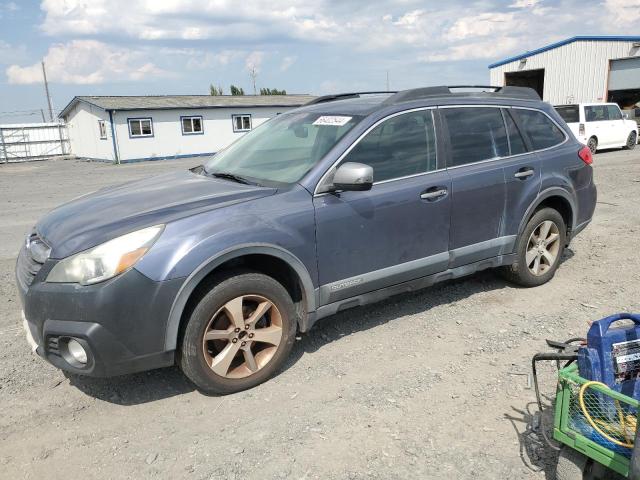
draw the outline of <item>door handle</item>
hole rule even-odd
[[[420,198],[426,200],[434,200],[443,197],[447,195],[448,191],[446,188],[441,188],[439,189],[435,189],[437,190],[430,189],[424,192],[420,195]]]
[[[534,170],[530,168],[520,170],[514,174],[514,177],[520,179],[525,179],[534,175]]]

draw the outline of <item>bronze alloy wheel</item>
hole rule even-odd
[[[270,362],[283,338],[282,317],[278,309],[272,301],[260,295],[250,294],[237,297],[224,304],[213,316],[205,328],[202,341],[203,354],[207,364],[215,374],[226,378],[235,379],[247,377],[257,372]]]
[[[553,221],[545,220],[536,227],[531,234],[527,245],[525,258],[527,266],[533,275],[538,276],[543,275],[554,266],[557,260],[560,249],[560,234],[558,226]]]

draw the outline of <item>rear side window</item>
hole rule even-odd
[[[505,121],[506,123],[511,155],[516,155],[528,152],[523,139],[523,138],[510,113],[508,110],[503,110]]]
[[[532,110],[518,109],[514,109],[526,134],[529,136],[534,150],[540,150],[552,147],[564,142],[566,137],[563,131],[548,117],[543,112]]]
[[[565,105],[561,106],[556,106],[555,108],[558,113],[563,119],[567,123],[579,123],[579,105]]]
[[[606,105],[595,105],[593,106],[585,106],[585,118],[586,122],[606,121],[609,120],[609,113],[608,109]]]
[[[369,165],[373,168],[374,176],[374,182],[378,182],[428,172],[436,169],[436,151],[435,134],[432,114],[430,110],[407,113],[393,117],[383,122],[368,133],[351,151],[345,158],[343,162],[355,162]]]
[[[450,138],[451,157],[449,166],[458,166],[510,155],[506,131],[500,108],[470,107],[468,108],[448,108],[440,110],[447,125]]]

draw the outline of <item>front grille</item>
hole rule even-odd
[[[29,236],[19,254],[16,267],[16,277],[22,289],[26,291],[33,281],[35,277],[48,257],[50,252],[49,247],[34,233]]]

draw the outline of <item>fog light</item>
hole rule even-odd
[[[84,348],[77,340],[73,339],[69,339],[67,343],[67,350],[70,356],[76,361],[81,364],[85,365],[87,362],[87,353]]]

